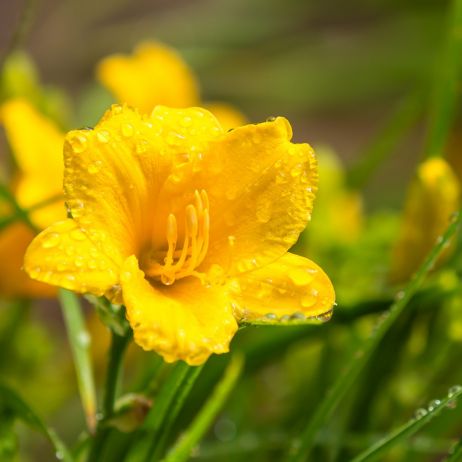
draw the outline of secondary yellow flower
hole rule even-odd
[[[174,49],[157,42],[144,42],[137,46],[132,55],[115,54],[104,58],[97,67],[97,77],[104,86],[110,90],[120,103],[125,103],[137,108],[148,115],[156,105],[162,105],[179,108],[183,108],[202,105],[200,95],[198,82],[192,71]],[[246,124],[246,120],[242,113],[230,105],[223,103],[211,103],[206,106],[218,119],[225,130]]]
[[[449,223],[450,216],[459,209],[460,186],[456,176],[446,161],[440,158],[432,158],[419,165],[416,177],[410,185],[406,201],[400,235],[393,250],[390,279],[394,282],[403,282],[407,280],[423,261],[425,257],[434,245],[437,239],[444,231]],[[453,246],[448,246],[439,259],[440,263],[452,252]]]
[[[54,222],[65,217],[62,188],[63,175],[62,150],[64,135],[52,122],[41,115],[24,99],[15,99],[7,102],[0,108],[0,119],[17,164],[19,172],[13,183],[12,187],[17,201],[23,209],[33,208],[29,218],[39,228],[44,228]],[[0,267],[0,294],[12,296],[48,296],[54,292],[51,287],[31,280],[22,269],[23,256],[35,233],[24,223],[17,222],[0,231],[0,256],[2,263]],[[7,207],[2,210],[2,216],[9,216],[14,211]]]
[[[79,292],[91,292],[125,304],[136,342],[147,350],[156,350],[167,361],[184,360],[190,364],[201,364],[211,353],[226,353],[239,321],[267,319],[298,320],[319,316],[328,317],[334,302],[334,292],[330,280],[320,268],[308,259],[287,253],[310,218],[317,179],[316,161],[312,149],[306,144],[290,144],[291,127],[284,117],[257,125],[247,125],[226,133],[212,114],[202,108],[174,109],[157,106],[149,117],[127,107],[114,105],[93,130],[71,131],[66,137],[64,149],[65,170],[64,185],[67,206],[73,217],[50,226],[33,241],[25,256],[25,268],[33,278]]]

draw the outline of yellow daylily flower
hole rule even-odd
[[[184,108],[201,105],[199,86],[196,77],[186,63],[174,49],[157,42],[143,42],[136,47],[132,55],[114,54],[103,59],[97,66],[96,73],[98,79],[115,97],[119,103],[125,103],[138,109],[148,115],[156,105],[163,105],[178,108]],[[231,105],[222,102],[205,104],[205,107],[216,116],[225,130],[244,125],[247,121],[243,114]]]
[[[114,105],[93,130],[72,130],[66,137],[64,149],[64,186],[67,206],[72,217],[54,224],[34,239],[25,256],[25,270],[35,279],[79,292],[89,292],[125,304],[127,317],[133,329],[135,342],[146,350],[155,350],[169,362],[181,359],[192,365],[201,364],[213,353],[226,353],[239,321],[294,316],[297,320],[330,314],[334,301],[334,291],[330,280],[320,268],[308,259],[287,253],[310,218],[317,180],[317,168],[313,150],[306,144],[291,144],[291,126],[284,117],[256,125],[247,125],[226,133],[211,113],[201,108],[175,109],[157,106],[149,116],[127,107]]]
[[[33,208],[29,218],[40,230],[54,222],[65,217],[62,188],[63,175],[62,150],[64,135],[52,122],[41,115],[24,99],[13,99],[3,104],[0,109],[0,119],[17,164],[19,172],[13,183],[13,188],[16,199],[21,207],[26,209]],[[0,268],[0,294],[10,296],[26,296],[39,297],[52,295],[55,291],[52,287],[32,281],[22,269],[23,256],[35,233],[24,223],[17,222],[0,231],[0,257],[2,261]],[[1,215],[8,216],[12,211],[6,208]]]
[[[406,200],[400,234],[394,247],[392,255],[390,278],[393,282],[405,282],[419,266],[434,245],[437,239],[444,231],[448,225],[451,215],[459,209],[460,188],[458,179],[447,162],[441,158],[432,158],[422,163],[418,168],[417,174],[410,186]],[[454,246],[450,245],[444,251],[438,261],[440,264],[452,251]]]

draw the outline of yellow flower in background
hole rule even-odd
[[[14,99],[3,104],[0,109],[0,120],[17,164],[19,172],[14,180],[12,187],[17,201],[22,208],[31,210],[30,219],[37,227],[42,229],[54,222],[65,217],[62,188],[63,175],[62,150],[64,135],[52,122],[41,115],[24,99]],[[11,296],[48,296],[55,292],[51,287],[32,281],[22,269],[24,252],[34,236],[33,232],[24,222],[16,222],[0,231],[0,257],[2,261],[0,268],[0,294]],[[3,206],[2,215],[9,216],[13,210]]]
[[[446,161],[440,158],[432,158],[422,163],[418,168],[417,174],[410,186],[405,205],[400,234],[393,250],[392,257],[390,279],[394,282],[405,282],[417,269],[442,233],[447,228],[451,215],[459,209],[460,193],[460,188],[458,179]],[[439,260],[439,264],[452,252],[453,247],[449,246],[442,254]]]
[[[316,264],[305,258],[287,253],[310,218],[317,180],[317,169],[313,150],[306,144],[291,144],[291,126],[284,117],[257,125],[247,125],[226,133],[212,114],[202,108],[174,109],[157,106],[151,115],[140,115],[136,110],[116,105],[111,108],[93,130],[74,130],[66,136],[64,151],[65,164],[64,183],[66,203],[73,218],[56,223],[44,231],[32,242],[25,256],[25,268],[33,278],[79,292],[91,292],[125,304],[136,342],[146,350],[156,350],[167,361],[183,360],[193,365],[203,363],[211,353],[226,353],[240,320],[304,320],[319,316],[327,318],[334,304],[334,291],[330,280]]]
[[[202,105],[200,95],[198,82],[192,71],[175,50],[157,42],[146,42],[138,45],[131,56],[116,54],[104,58],[97,67],[97,78],[115,97],[121,103],[125,103],[138,109],[142,112],[148,114],[158,105],[163,105],[178,108],[184,108]],[[246,119],[237,109],[226,103],[211,103],[205,105],[218,119],[225,130],[246,124]]]
[[[346,245],[357,241],[363,228],[363,209],[362,198],[358,192],[347,189],[346,184],[344,169],[338,156],[328,147],[321,147],[316,149],[319,169],[320,186],[317,197],[317,204],[310,227],[307,232],[312,249],[330,247],[336,244]]]

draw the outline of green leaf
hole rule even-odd
[[[90,337],[86,327],[80,304],[76,295],[70,291],[63,289],[59,289],[59,298],[61,305],[76,370],[78,385],[85,414],[88,428],[92,433],[96,426],[96,395],[90,353]]]
[[[367,340],[359,347],[327,393],[315,412],[307,422],[301,436],[294,438],[289,448],[286,460],[292,462],[300,462],[307,459],[318,432],[327,419],[331,416],[341,400],[350,389],[361,372],[367,364],[369,359],[385,335],[401,314],[408,303],[424,282],[426,276],[447,244],[454,235],[461,221],[461,212],[455,214],[445,233],[439,239],[419,269],[404,290],[398,293],[395,301],[388,312],[382,315],[373,332]]]
[[[462,387],[456,386],[449,390],[448,396],[441,400],[435,400],[430,402],[427,409],[422,408],[416,411],[415,418],[403,425],[380,440],[368,449],[354,458],[352,462],[371,462],[381,456],[394,445],[411,436],[436,417],[444,410],[451,409],[455,407],[457,399],[462,395]]]
[[[215,388],[210,398],[201,409],[193,421],[190,426],[163,460],[166,462],[182,462],[188,460],[192,450],[204,435],[223,406],[234,387],[242,371],[244,363],[243,356],[239,355],[235,355],[231,360],[221,380]]]
[[[39,417],[34,412],[26,402],[14,391],[7,386],[0,383],[0,414],[9,413],[19,418],[29,426],[45,435],[53,446],[56,454],[56,458],[65,462],[72,462],[72,458],[67,448],[55,432],[55,431],[45,425]]]

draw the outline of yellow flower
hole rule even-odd
[[[411,184],[407,196],[400,233],[392,254],[390,279],[394,282],[403,282],[407,280],[423,261],[425,257],[434,245],[437,239],[444,231],[448,225],[450,216],[459,209],[460,186],[456,176],[446,161],[440,158],[432,158],[419,165],[416,177]],[[452,252],[453,246],[448,246],[439,259],[439,264]]]
[[[317,178],[315,155],[307,144],[290,144],[291,127],[285,118],[256,125],[247,125],[226,133],[212,114],[202,108],[174,109],[157,106],[149,117],[127,107],[115,105],[111,108],[93,130],[71,131],[66,137],[64,149],[65,166],[64,185],[67,206],[73,218],[56,223],[44,231],[32,242],[25,256],[25,269],[33,278],[79,292],[91,292],[125,304],[136,342],[146,350],[156,350],[168,362],[181,359],[193,365],[203,363],[211,353],[226,353],[240,320],[303,319],[330,314],[334,299],[334,291],[329,279],[319,267],[308,259],[287,253],[310,218]]]
[[[16,99],[6,102],[0,109],[0,118],[19,170],[18,174],[13,183],[13,188],[16,199],[22,208],[34,208],[30,215],[31,221],[39,228],[44,228],[54,222],[65,217],[63,202],[62,183],[63,179],[62,148],[64,136],[53,123],[38,113],[26,100]],[[2,262],[0,266],[0,293],[4,295],[37,296],[50,296],[54,291],[49,286],[32,281],[21,268],[25,251],[35,234],[23,222],[17,222],[0,231],[0,258]],[[8,216],[13,212],[10,208],[4,208],[1,215]]]
[[[148,114],[158,105],[182,108],[201,105],[199,86],[195,76],[191,70],[175,50],[157,42],[143,42],[136,47],[132,56],[117,54],[106,57],[99,64],[96,71],[97,77],[104,86],[110,90],[120,103],[125,103],[137,108],[142,112]],[[218,119],[225,130],[246,124],[246,118],[236,109],[230,105],[223,103],[211,103],[206,106]]]

